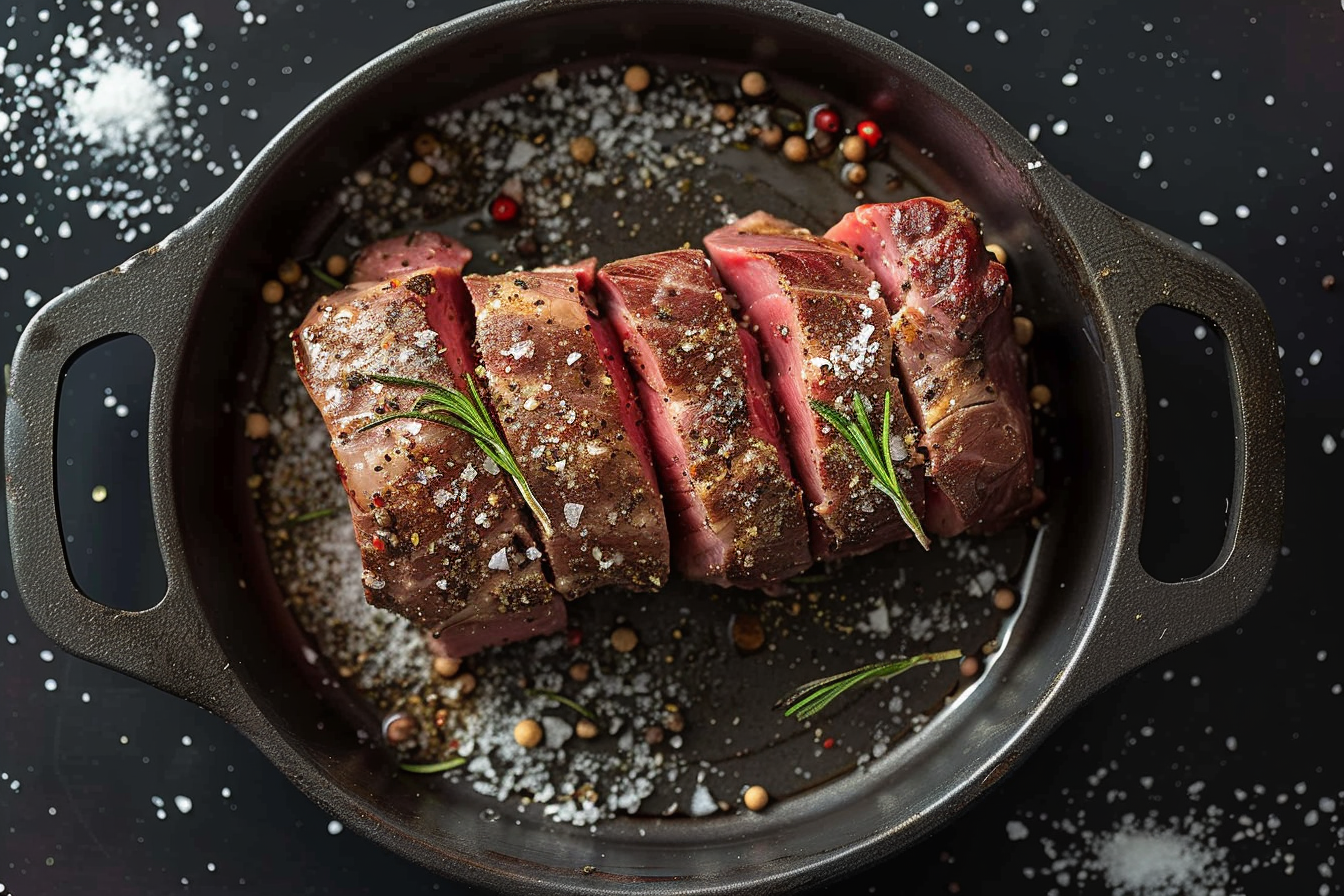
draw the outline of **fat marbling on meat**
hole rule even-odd
[[[781,413],[796,474],[812,510],[812,553],[820,559],[865,553],[911,534],[890,499],[872,485],[871,474],[845,439],[814,412],[809,401],[816,400],[851,415],[856,395],[874,420],[880,420],[886,392],[892,395],[892,454],[903,491],[918,514],[923,509],[923,474],[914,450],[917,433],[904,407],[900,385],[892,375],[888,311],[878,283],[856,255],[846,247],[758,211],[708,235],[703,242],[721,278],[740,299],[744,320],[754,326],[763,348],[767,370]]]
[[[464,278],[476,309],[476,348],[484,371],[488,397],[498,417],[501,433],[550,522],[551,531],[541,533],[555,588],[572,598],[603,586],[619,586],[634,590],[656,590],[666,583],[669,566],[669,541],[662,501],[639,408],[618,342],[608,322],[597,315],[586,293],[593,283],[595,260],[575,266]]]
[[[974,214],[963,204],[926,197],[897,203],[860,206],[829,231],[828,236],[857,250],[877,276],[891,305],[894,349],[928,456],[930,483],[926,527],[934,534],[947,536],[1000,529],[1032,504],[1034,467],[1030,415],[1025,391],[1022,355],[1012,337],[1012,291],[1004,268],[985,251]]]
[[[715,281],[704,253],[684,248],[622,260],[604,266],[599,273],[603,310],[609,315],[629,359],[644,410],[673,536],[672,554],[675,568],[688,578],[744,587],[772,587],[811,565],[806,517],[800,490],[791,475],[754,338],[736,323],[724,292]]]
[[[460,386],[473,361],[462,323],[466,297],[457,269],[440,267],[410,272],[396,279],[346,289],[319,300],[291,337],[298,371],[328,426],[339,472],[348,497],[361,557],[366,595],[372,604],[399,613],[440,636],[446,652],[462,657],[483,648],[561,630],[566,620],[564,605],[546,581],[526,515],[509,479],[489,463],[467,435],[449,426],[402,419],[360,432],[368,422],[397,410],[409,410],[421,390],[376,383],[371,375],[386,374]]]

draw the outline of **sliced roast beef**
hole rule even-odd
[[[604,266],[599,274],[603,309],[613,324],[632,367],[648,427],[673,536],[672,554],[675,568],[688,578],[744,587],[769,587],[810,566],[806,517],[800,491],[789,470],[754,339],[737,325],[723,292],[714,279],[703,252],[683,249],[623,260]]]
[[[470,344],[452,334],[464,332],[453,320],[467,299],[456,269],[438,268],[409,272],[396,280],[347,289],[320,300],[292,336],[298,372],[327,423],[339,472],[346,489],[361,555],[366,595],[372,604],[401,614],[441,637],[445,651],[460,657],[490,646],[557,631],[566,623],[564,604],[546,582],[540,556],[512,485],[462,431],[446,426],[402,418],[362,432],[360,427],[391,412],[410,409],[421,390],[380,384],[370,377],[379,373],[459,386],[472,362]],[[442,346],[426,307],[433,306],[450,341]]]
[[[417,231],[406,235],[388,238],[364,247],[355,259],[350,278],[351,283],[382,281],[400,277],[417,270],[438,267],[461,271],[471,258],[471,250],[461,243],[437,232],[429,231]]]
[[[759,211],[706,236],[705,245],[721,278],[740,300],[744,320],[752,326],[764,349],[767,370],[781,413],[796,473],[812,510],[812,551],[819,559],[859,554],[911,535],[890,499],[872,486],[872,476],[849,444],[811,409],[809,402],[815,399],[850,415],[855,396],[863,402],[871,418],[880,420],[886,392],[892,395],[892,452],[904,493],[919,513],[923,507],[923,475],[914,447],[917,434],[905,410],[899,383],[892,375],[888,312],[878,284],[855,254],[843,246]]]
[[[998,530],[1031,505],[1033,466],[1030,420],[1021,354],[1012,337],[1011,289],[1003,266],[986,253],[974,215],[961,203],[922,197],[899,203],[859,206],[827,234],[858,252],[880,280],[893,312],[894,349],[929,459],[928,530],[941,535]]]
[[[542,535],[556,588],[570,598],[609,584],[636,590],[656,590],[666,582],[669,565],[669,540],[661,498],[640,411],[618,342],[608,322],[597,316],[583,286],[591,285],[595,261],[572,267],[464,278],[476,309],[476,345],[501,432],[552,526]]]

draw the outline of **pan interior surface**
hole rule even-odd
[[[323,102],[320,113],[259,171],[237,207],[193,322],[182,401],[175,420],[176,488],[193,576],[212,625],[259,707],[308,767],[286,771],[353,802],[373,822],[372,836],[445,872],[523,891],[619,889],[628,882],[694,878],[703,889],[810,868],[817,878],[840,873],[833,859],[860,848],[859,860],[876,861],[924,816],[955,810],[1004,773],[1018,754],[1014,738],[1068,663],[1104,571],[1113,500],[1114,402],[1087,287],[1079,282],[1020,173],[965,115],[901,68],[901,56],[875,37],[864,45],[796,23],[775,4],[693,5],[672,4],[514,6],[427,33]],[[975,687],[959,687],[955,667],[921,679],[925,729],[853,769],[853,753],[822,748],[812,726],[780,725],[767,708],[780,692],[808,677],[818,654],[834,672],[866,660],[850,633],[818,625],[812,641],[780,639],[794,655],[769,664],[769,651],[738,658],[725,634],[733,614],[755,611],[786,628],[810,612],[809,588],[762,609],[758,596],[686,585],[620,602],[599,596],[570,605],[581,630],[601,638],[620,618],[651,634],[680,630],[693,651],[677,655],[676,673],[717,704],[691,702],[687,747],[717,761],[728,785],[716,795],[733,801],[741,784],[762,783],[783,799],[759,815],[729,811],[702,818],[661,817],[675,790],[639,814],[586,828],[558,824],[444,781],[394,774],[390,758],[355,735],[379,722],[325,664],[305,662],[306,637],[286,608],[249,490],[238,485],[254,472],[254,448],[238,436],[221,437],[220,406],[254,404],[276,372],[265,308],[253,296],[283,257],[320,257],[338,245],[347,223],[333,198],[346,178],[431,113],[512,89],[547,69],[579,70],[628,60],[730,82],[727,74],[757,68],[798,96],[828,100],[854,121],[860,111],[880,122],[893,143],[898,187],[873,184],[868,200],[897,199],[922,194],[963,199],[984,221],[987,240],[1008,247],[1015,299],[1036,322],[1032,378],[1051,385],[1053,422],[1037,440],[1050,504],[1042,525],[975,541],[1007,571],[1023,597],[1007,631],[996,616],[975,620],[966,642],[1000,641],[1000,649]],[[829,174],[792,175],[778,157],[731,152],[705,166],[711,186],[737,214],[760,208],[821,228],[856,202]],[[900,575],[932,594],[955,589],[967,569],[946,546],[926,558],[905,547],[852,561],[814,588],[817,604],[841,599],[856,606]],[[634,239],[594,236],[588,246],[602,261],[672,247],[703,234],[704,220],[690,216]],[[889,712],[886,696],[867,695],[861,704],[822,720],[828,736],[843,744],[871,740],[874,720]],[[734,705],[746,756],[716,755]],[[713,717],[713,744],[692,741]],[[596,57],[588,47],[620,48],[619,55]],[[648,650],[672,646],[651,637]],[[935,713],[955,690],[955,705]]]

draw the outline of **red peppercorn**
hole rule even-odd
[[[824,740],[822,745],[824,749],[831,749],[835,744],[835,739],[829,737]]]
[[[385,499],[380,495],[374,495],[372,500],[373,506],[377,508],[381,508],[385,506]]]
[[[372,540],[372,547],[377,551],[382,552],[386,550],[386,545],[384,540],[379,536],[374,536]]]
[[[833,134],[839,132],[841,123],[840,116],[833,109],[827,108],[822,108],[815,113],[814,122],[816,128],[822,131]]]
[[[870,147],[874,147],[880,142],[883,137],[883,133],[881,129],[874,121],[868,120],[864,120],[857,125],[856,132],[865,142]]]
[[[500,222],[507,222],[513,220],[517,215],[519,208],[517,201],[507,195],[499,195],[490,204],[489,211],[493,220]]]
[[[568,628],[566,635],[566,643],[568,647],[575,648],[581,645],[583,638],[582,630],[578,628]]]

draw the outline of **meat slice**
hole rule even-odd
[[[364,247],[355,259],[350,278],[351,283],[382,281],[403,276],[421,269],[440,267],[461,271],[471,258],[471,250],[461,243],[437,232],[429,231],[417,231],[406,235],[388,238]]]
[[[674,537],[672,549],[674,567],[687,578],[741,587],[768,587],[802,571],[811,564],[806,517],[799,488],[793,480],[765,383],[754,338],[738,326],[702,252],[683,249],[623,260],[603,266],[598,276],[603,306],[621,340],[635,376]]]
[[[938,535],[991,531],[1002,527],[1031,505],[1034,467],[1030,419],[1021,353],[1012,337],[1010,285],[1004,268],[985,251],[974,215],[964,204],[925,197],[899,203],[862,205],[831,229],[827,236],[850,246],[863,257],[882,284],[893,314],[894,349],[929,459],[928,529]]]
[[[571,598],[603,586],[620,586],[635,590],[656,590],[666,582],[669,565],[669,538],[661,499],[640,410],[611,324],[597,315],[583,287],[591,283],[595,261],[575,267],[464,278],[476,309],[476,345],[501,432],[552,527],[542,536],[556,589]]]
[[[813,411],[808,402],[816,400],[852,415],[855,395],[863,402],[871,418],[880,421],[885,394],[893,395],[892,452],[903,491],[919,514],[923,507],[923,475],[915,445],[917,433],[905,410],[898,381],[892,375],[888,312],[878,284],[857,256],[843,246],[759,211],[706,236],[705,246],[721,278],[739,297],[745,321],[755,327],[765,354],[767,371],[780,407],[795,470],[812,510],[812,552],[819,559],[861,554],[912,534],[890,499],[872,486],[872,477],[851,446]]]
[[[448,426],[402,419],[360,432],[361,426],[394,410],[409,410],[422,390],[378,384],[371,375],[386,374],[452,385],[470,368],[472,355],[458,325],[448,328],[449,345],[441,345],[426,304],[448,323],[467,299],[456,269],[438,268],[413,272],[399,280],[348,288],[320,300],[291,336],[298,372],[328,425],[338,469],[347,493],[363,564],[363,582],[369,603],[402,615],[440,636],[446,653],[463,657],[486,647],[561,630],[567,621],[564,605],[546,581],[540,557],[511,481],[489,462],[466,434]]]

